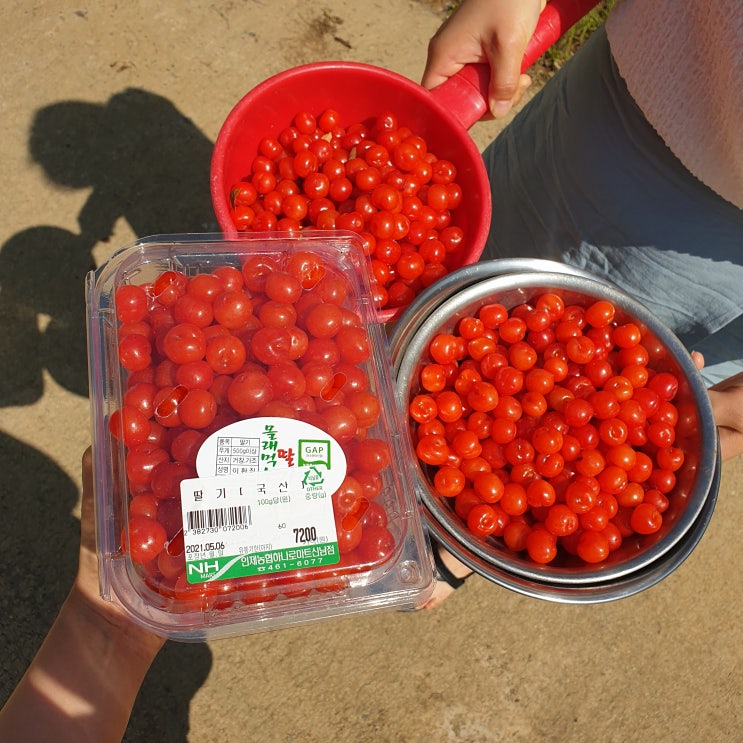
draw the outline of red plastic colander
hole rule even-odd
[[[484,248],[491,219],[491,197],[487,174],[481,155],[467,130],[486,113],[489,66],[482,64],[468,66],[436,88],[429,90],[403,76],[380,67],[361,63],[335,61],[308,64],[288,69],[265,80],[245,95],[229,113],[216,140],[211,165],[210,187],[213,206],[220,228],[227,236],[237,234],[231,214],[230,191],[248,172],[262,138],[278,135],[300,111],[321,112],[329,107],[338,110],[341,116],[340,125],[368,121],[385,111],[394,112],[400,123],[425,139],[431,152],[454,163],[464,198],[452,216],[452,223],[461,227],[466,237],[458,253],[451,258],[454,268],[477,262]],[[521,69],[526,69],[570,27],[597,4],[597,0],[555,0],[547,4],[524,56]],[[404,307],[380,312],[380,321],[387,322],[397,317]]]

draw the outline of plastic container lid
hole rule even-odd
[[[89,361],[97,534],[102,596],[120,605],[137,624],[172,640],[197,641],[244,634],[376,609],[417,609],[431,594],[435,585],[430,548],[424,532],[412,477],[413,455],[395,399],[387,340],[370,299],[367,265],[358,235],[348,232],[304,233],[299,237],[255,234],[227,239],[221,235],[173,235],[144,238],[117,253],[87,278]]]

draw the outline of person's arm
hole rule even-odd
[[[521,74],[521,65],[526,47],[534,32],[541,12],[547,4],[545,0],[464,0],[429,42],[427,63],[422,79],[423,87],[433,88],[458,72],[465,64],[489,62],[491,69],[489,96],[489,110],[496,119],[505,116],[520,99],[531,81],[528,75]]]
[[[83,485],[80,560],[77,578],[55,621],[30,666],[0,713],[0,740],[62,743],[91,741],[105,743],[122,740],[139,688],[153,660],[164,643],[163,639],[135,625],[114,606],[99,597],[94,530],[90,451],[83,458]]]

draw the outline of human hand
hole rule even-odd
[[[722,460],[730,459],[743,453],[743,372],[716,384],[709,388],[708,392],[713,412],[713,416],[719,432],[721,456]],[[701,353],[694,351],[691,355],[697,368],[702,369],[704,365],[704,359]]]
[[[718,428],[722,460],[730,459],[743,453],[743,372],[714,385],[708,390],[713,411],[713,415]]]
[[[435,557],[437,580],[434,591],[422,608],[427,610],[434,609],[446,600],[458,587],[462,585],[465,579],[473,575],[473,570],[459,560],[435,541],[432,545]]]
[[[489,63],[491,70],[488,97],[488,104],[491,115],[496,118],[504,117],[521,98],[531,82],[530,76],[521,73],[521,65],[526,47],[536,28],[540,13],[546,4],[546,0],[464,0],[429,42],[427,63],[422,80],[423,87],[433,88],[458,72],[464,65],[474,63]]]
[[[96,547],[92,460],[92,451],[89,447],[84,453],[82,459],[81,536],[77,576],[67,600],[79,612],[85,615],[87,620],[113,630],[129,643],[134,651],[146,658],[153,658],[164,643],[164,639],[135,625],[115,604],[102,598],[99,589],[98,557]]]
[[[103,599],[99,594],[92,480],[92,454],[89,448],[84,454],[82,463],[83,485],[79,568],[74,584],[36,655],[0,713],[0,740],[52,740],[61,743],[95,740],[101,743],[119,743],[124,735],[132,708],[142,682],[164,639],[138,626],[113,604]]]

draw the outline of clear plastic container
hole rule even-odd
[[[359,236],[344,232],[303,233],[300,237],[253,234],[233,239],[218,235],[173,235],[144,238],[117,253],[87,278],[89,361],[97,535],[102,596],[120,605],[140,625],[172,640],[197,641],[244,634],[370,610],[419,608],[435,586],[431,555],[413,485],[413,455],[396,402],[387,339],[371,302],[366,264]]]

